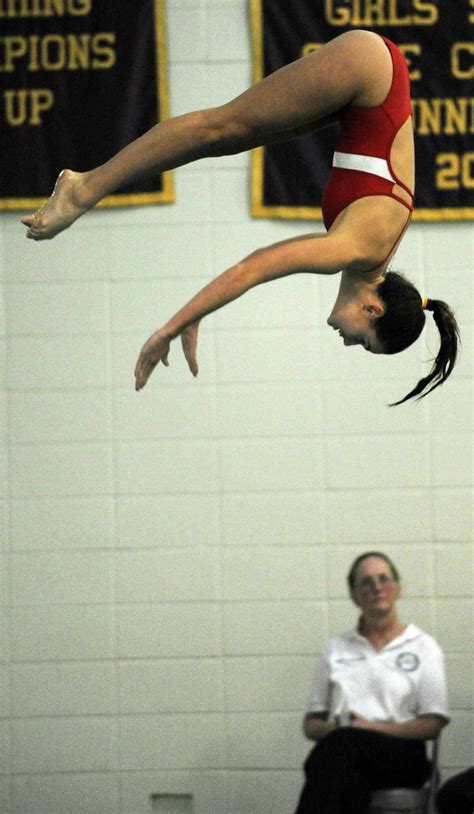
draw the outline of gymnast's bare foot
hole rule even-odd
[[[65,169],[59,174],[52,194],[46,203],[32,215],[28,215],[22,218],[21,222],[28,227],[27,238],[35,240],[50,239],[68,227],[94,204],[85,204],[82,187],[84,174]]]

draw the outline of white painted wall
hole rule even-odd
[[[0,681],[0,810],[5,814],[147,814],[150,792],[193,793],[195,814],[290,814],[301,786],[301,764],[309,747],[299,729],[316,653],[329,634],[353,624],[356,615],[345,594],[345,574],[351,560],[365,549],[379,547],[395,559],[405,579],[401,615],[435,635],[446,652],[453,720],[442,739],[442,763],[445,777],[473,761],[472,477],[473,401],[472,395],[473,231],[470,223],[412,225],[395,265],[408,273],[426,295],[446,299],[457,311],[463,338],[462,357],[450,382],[420,404],[390,410],[384,405],[407,392],[424,372],[437,346],[435,330],[398,358],[371,357],[359,348],[345,349],[324,324],[338,280],[290,279],[259,288],[204,323],[200,349],[201,375],[194,381],[174,347],[169,368],[157,371],[142,394],[133,391],[133,365],[144,339],[203,283],[257,246],[311,229],[311,225],[250,220],[248,155],[193,164],[176,172],[177,203],[166,207],[92,213],[51,243],[26,242],[16,214],[0,216],[2,292],[1,349],[6,371],[1,381],[2,503]],[[171,113],[226,101],[250,82],[249,22],[245,0],[168,0]]]

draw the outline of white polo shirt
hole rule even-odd
[[[412,719],[423,714],[437,714],[449,721],[443,653],[437,642],[430,636],[411,623],[401,634],[390,642],[380,651],[375,650],[369,641],[356,631],[350,631],[330,639],[318,661],[306,712],[329,712],[330,718],[352,711],[370,720],[400,722]]]

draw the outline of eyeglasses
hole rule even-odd
[[[354,587],[360,590],[367,591],[373,590],[378,584],[382,587],[389,587],[396,581],[391,575],[387,574],[383,574],[376,577],[366,577],[360,580]]]

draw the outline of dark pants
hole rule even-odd
[[[444,783],[438,793],[436,800],[437,811],[441,814],[472,814],[474,811],[474,768],[471,768],[466,771],[452,777]]]
[[[347,727],[332,731],[317,744],[309,755],[304,765],[306,780],[295,814],[366,814],[369,810],[370,795],[372,790],[397,787],[418,788],[424,784],[430,773],[430,764],[426,757],[425,742],[400,738],[373,731]]]

